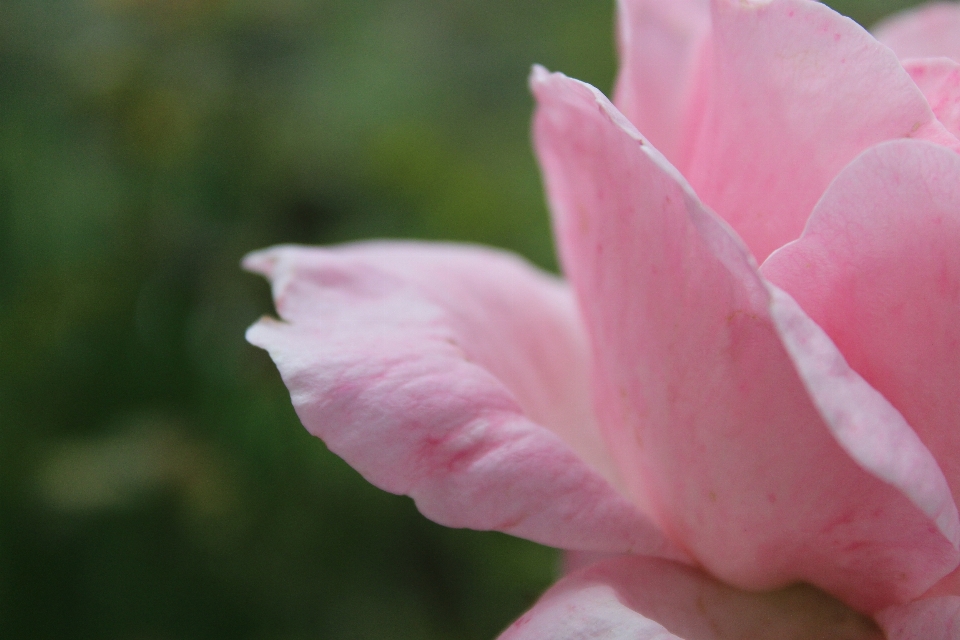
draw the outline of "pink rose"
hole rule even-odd
[[[448,526],[499,530],[565,549],[610,556],[567,575],[501,637],[508,640],[583,639],[878,638],[927,640],[960,639],[960,454],[960,113],[960,4],[941,4],[893,18],[872,35],[825,6],[808,0],[621,0],[619,7],[622,66],[614,105],[589,85],[536,68],[530,81],[538,103],[533,130],[568,285],[499,250],[455,245],[383,242],[329,248],[277,247],[250,255],[244,265],[270,278],[280,320],[262,319],[246,335],[273,356],[305,426],[377,486],[412,496],[425,516]]]

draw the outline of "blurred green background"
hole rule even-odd
[[[421,518],[408,499],[378,492],[301,428],[269,357],[242,341],[245,327],[272,308],[265,282],[238,269],[243,253],[278,242],[324,243],[383,236],[468,240],[508,247],[549,269],[555,266],[538,172],[529,147],[528,67],[536,61],[610,90],[614,76],[613,0],[275,0],[1,0],[0,5],[0,637],[32,639],[492,639],[557,576],[557,552],[495,533],[443,529]],[[908,2],[837,2],[832,5],[865,24]]]

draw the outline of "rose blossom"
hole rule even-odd
[[[610,556],[566,576],[501,637],[508,639],[890,638],[900,640],[960,639],[960,520],[960,168],[960,6],[944,3],[895,17],[871,34],[823,5],[807,0],[620,0],[621,68],[614,105],[589,85],[535,67],[530,84],[538,103],[533,130],[567,285],[498,250],[445,244],[374,242],[331,248],[276,247],[247,256],[245,266],[270,278],[280,321],[263,318],[246,335],[275,360],[305,426],[379,488],[412,496],[425,516],[448,526],[499,530],[567,550]]]

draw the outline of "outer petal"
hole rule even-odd
[[[248,330],[247,340],[268,350],[283,376],[303,424],[379,488],[412,496],[425,516],[449,526],[499,530],[550,545],[573,549],[677,555],[650,521],[614,489],[615,473],[595,428],[588,401],[586,341],[568,290],[557,280],[504,253],[478,248],[408,243],[371,243],[330,249],[279,247],[248,256],[244,266],[270,277],[278,311],[285,322],[263,319]]]
[[[936,2],[923,5],[894,15],[879,23],[873,30],[878,40],[892,49],[902,59],[921,57],[947,56],[960,63],[960,5],[956,2]]]
[[[904,67],[923,93],[939,121],[955,136],[960,135],[960,64],[948,58],[933,58],[912,59],[904,62]],[[960,30],[956,38],[960,41]]]
[[[540,105],[535,120],[535,139],[554,215],[563,263],[580,300],[594,347],[597,404],[602,428],[632,493],[657,516],[667,532],[692,552],[713,575],[744,588],[769,588],[800,579],[813,582],[865,611],[916,596],[957,565],[958,520],[946,483],[931,456],[899,414],[847,365],[828,339],[787,296],[763,282],[747,252],[725,225],[703,208],[682,178],[600,94],[587,85],[537,69],[532,84]]]
[[[929,139],[953,147],[960,143],[939,124],[922,95],[893,54],[852,21],[817,2],[806,0],[773,0],[767,3],[732,0],[712,0],[713,27],[710,81],[705,116],[689,162],[679,166],[701,198],[735,228],[760,262],[775,249],[799,236],[811,210],[833,177],[861,151],[881,141],[906,137]]]
[[[709,0],[618,0],[618,35],[621,65],[616,87],[614,101],[620,110],[668,159],[677,164],[699,118],[699,108],[702,104],[703,64],[704,45],[710,30],[710,15]]]
[[[881,635],[874,625],[837,601],[809,587],[797,587],[770,593],[748,593],[725,585],[697,570],[666,561],[648,558],[622,557],[599,563],[566,578],[549,590],[532,609],[516,622],[501,636],[500,640],[671,640],[868,640],[879,640]]]
[[[840,175],[817,206],[801,239],[776,252],[763,267],[764,274],[793,295],[804,310],[828,333],[852,366],[900,410],[935,456],[950,485],[954,499],[960,499],[960,356],[960,156],[937,146],[917,141],[899,141],[884,144],[863,154]]]
[[[919,600],[908,604],[892,607],[879,613],[876,617],[884,631],[887,640],[960,640],[960,596],[942,596]]]

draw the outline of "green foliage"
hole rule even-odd
[[[614,75],[613,0],[274,0],[5,0],[0,6],[0,636],[13,638],[196,639],[489,639],[520,613],[555,578],[557,552],[496,534],[446,530],[422,519],[408,500],[372,488],[301,428],[268,356],[242,341],[244,328],[272,308],[265,283],[238,270],[243,253],[277,242],[326,243],[381,236],[462,240],[508,247],[549,268],[556,268],[538,174],[529,146],[528,68],[536,61],[609,90]],[[894,4],[838,2],[836,7],[870,21]]]

